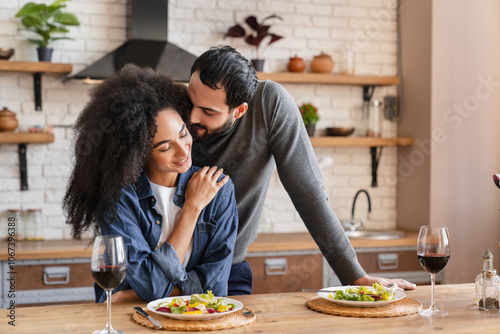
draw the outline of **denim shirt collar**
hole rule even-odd
[[[188,182],[194,172],[199,168],[193,166],[185,172],[179,175],[179,177],[176,191],[174,195],[173,201],[176,206],[182,207],[184,203],[185,199],[185,194]],[[147,198],[152,197],[156,198],[151,186],[151,182],[143,170],[134,186],[136,190],[137,195],[140,200]]]

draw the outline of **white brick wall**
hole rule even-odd
[[[349,43],[356,49],[357,74],[396,75],[396,27],[393,1],[381,0],[170,0],[169,13],[169,41],[198,55],[211,46],[224,43],[232,45],[249,58],[254,56],[252,48],[239,39],[221,39],[228,27],[252,14],[261,19],[270,14],[280,15],[284,20],[274,20],[271,31],[286,37],[261,53],[266,60],[266,71],[284,71],[289,58],[296,54],[308,62],[322,51],[332,55],[336,64],[334,71],[338,73],[342,48]],[[4,105],[16,112],[22,129],[38,124],[54,124],[56,141],[48,145],[28,145],[28,178],[30,190],[26,192],[19,191],[19,174],[16,145],[0,145],[0,214],[9,208],[22,208],[43,207],[46,237],[50,239],[70,238],[70,232],[62,217],[61,201],[71,167],[71,132],[68,127],[72,125],[86,101],[89,87],[78,81],[61,82],[60,78],[48,75],[43,76],[43,112],[35,111],[32,86],[33,78],[29,74],[0,73],[0,106]],[[379,170],[379,188],[371,188],[369,148],[316,148],[318,159],[324,162],[323,174],[330,204],[340,219],[350,219],[353,196],[361,188],[367,189],[372,198],[373,219],[366,224],[373,228],[390,229],[396,226],[396,198],[397,148],[384,148]],[[68,4],[68,10],[78,15],[82,26],[70,28],[72,40],[54,42],[54,62],[68,62],[73,64],[75,73],[121,44],[126,39],[126,0],[74,0]],[[357,126],[361,114],[362,92],[361,87],[320,85],[288,84],[285,87],[299,103],[311,101],[319,107],[321,119],[316,127],[320,134],[328,126]],[[275,173],[270,186],[261,227],[261,232],[287,232],[306,231]],[[19,25],[13,17],[16,11],[30,0],[0,0],[0,47],[13,47],[17,50],[13,60],[24,61],[36,61],[34,47],[25,41],[26,32],[17,31]],[[367,201],[360,197],[356,210],[356,218],[366,218]],[[379,88],[375,90],[374,97],[379,99],[388,94],[395,94],[395,87]],[[387,136],[396,136],[396,125],[387,121],[384,124]],[[328,159],[333,159],[333,165],[328,163]]]

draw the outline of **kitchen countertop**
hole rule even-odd
[[[387,318],[360,318],[335,316],[312,311],[305,306],[307,299],[313,297],[314,293],[300,292],[238,296],[234,297],[256,313],[256,322],[244,327],[210,332],[222,334],[241,333],[330,333],[345,334],[370,332],[374,334],[427,333],[434,332],[455,334],[466,333],[498,333],[500,320],[500,312],[490,312],[480,311],[474,303],[474,284],[462,284],[458,285],[436,285],[437,306],[449,312],[448,316],[430,318],[415,314],[407,316]],[[9,310],[1,309],[0,333],[87,333],[104,328],[106,321],[106,304],[90,304],[48,306],[38,307],[19,307],[15,309],[16,327],[8,326]],[[127,334],[140,333],[159,333],[161,332],[141,326],[132,319],[133,306],[145,307],[147,302],[124,302],[112,304],[112,324],[115,329],[125,330]],[[419,286],[415,291],[406,291],[407,297],[420,301],[426,309],[430,303],[430,286]]]
[[[78,258],[90,258],[92,253],[92,246],[90,240],[48,240],[46,241],[26,241],[16,242],[15,247],[15,259],[20,260]],[[279,233],[275,234],[259,234],[256,240],[252,243],[248,249],[248,253],[257,252],[297,251],[310,250],[319,250],[316,244],[308,233]],[[407,232],[407,236],[399,239],[385,240],[351,239],[351,243],[355,249],[365,248],[388,247],[395,247],[416,246],[418,234],[417,232]],[[0,241],[0,261],[6,261],[8,258],[8,244],[4,241]]]

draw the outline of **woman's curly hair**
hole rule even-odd
[[[63,208],[67,218],[67,224],[72,225],[72,237],[80,239],[82,232],[92,228],[96,236],[100,231],[100,224],[111,222],[116,216],[118,202],[123,188],[134,184],[145,166],[157,130],[156,119],[158,112],[167,109],[174,109],[185,119],[192,107],[184,84],[175,83],[167,74],[129,64],[120,71],[90,91],[91,98],[78,118],[74,127],[75,134],[74,149],[75,163],[63,201]]]

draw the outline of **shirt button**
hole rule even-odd
[[[151,201],[154,202],[155,202],[155,198],[152,198]]]
[[[158,220],[157,219],[155,223],[158,225],[160,224],[160,221]]]

